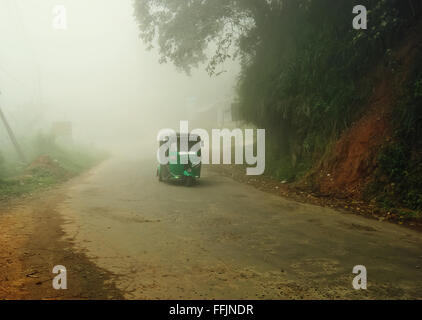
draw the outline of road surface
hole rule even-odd
[[[66,259],[66,255],[57,264],[68,264],[69,276],[68,287],[81,286],[79,297],[84,298],[84,278],[88,282],[95,272],[107,273],[104,284],[96,287],[97,293],[89,293],[88,297],[117,297],[106,293],[111,284],[120,294],[116,296],[131,299],[355,299],[422,298],[422,234],[403,227],[325,208],[299,203],[258,190],[245,184],[238,183],[207,169],[200,184],[191,188],[158,182],[155,176],[155,159],[127,159],[113,158],[54,191],[56,201],[50,201],[49,208],[39,200],[37,206],[37,218],[54,207],[54,214],[60,217],[63,241],[71,242],[71,248],[66,249],[86,258],[92,271],[83,274],[85,267],[71,268],[80,258]],[[355,276],[351,271],[355,265],[364,265],[367,270],[368,290],[355,290],[351,284]],[[55,264],[52,257],[48,268]],[[40,258],[37,269],[43,266]],[[54,292],[50,294],[49,298],[54,298]]]
[[[128,299],[174,299],[221,298],[226,299],[351,298],[408,298],[422,298],[422,235],[402,227],[328,209],[294,202],[258,190],[206,170],[200,184],[192,188],[156,182],[154,159],[138,160],[111,159],[100,166],[67,189],[69,199],[60,204],[59,211],[66,217],[65,232],[98,266],[115,274],[116,285]],[[354,290],[352,286],[353,275],[352,270],[355,265],[365,265],[368,275],[368,288],[366,292]]]

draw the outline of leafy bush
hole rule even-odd
[[[422,96],[421,92],[422,74],[422,62],[420,62],[413,71],[409,81],[402,93],[402,97],[394,110],[393,123],[395,127],[395,132],[394,143],[385,146],[380,153],[378,159],[378,167],[375,173],[375,179],[367,188],[368,197],[377,197],[377,200],[386,207],[405,207],[414,210],[422,210],[422,131],[421,127],[422,119]]]

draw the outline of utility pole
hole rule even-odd
[[[20,159],[23,163],[27,163],[25,156],[21,149],[15,136],[5,116],[0,107],[0,117],[2,120],[4,124],[10,138],[13,144]]]

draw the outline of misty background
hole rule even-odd
[[[233,100],[234,88],[239,68],[236,63],[229,63],[222,67],[228,71],[217,77],[211,77],[201,68],[193,71],[191,77],[179,71],[171,64],[159,64],[157,51],[148,51],[138,36],[139,31],[133,15],[132,0],[0,0],[0,85],[0,106],[20,140],[41,132],[49,133],[53,122],[68,121],[72,123],[74,141],[115,150],[126,149],[141,153],[141,141],[155,142],[156,134],[161,128],[170,127],[177,129],[180,120],[189,119],[189,108],[199,109],[221,103],[229,103]],[[57,5],[64,5],[67,10],[67,30],[55,30],[52,25],[53,9]],[[9,138],[2,123],[0,127],[0,147],[10,146]]]

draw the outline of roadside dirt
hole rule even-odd
[[[26,174],[39,175],[44,175],[54,176],[58,180],[63,181],[71,178],[71,174],[61,167],[57,160],[53,160],[50,156],[46,155],[42,155],[30,164],[28,166],[26,169]]]
[[[0,224],[1,228],[0,237],[0,298],[9,300],[20,299],[115,299],[123,297],[120,293],[112,284],[108,283],[111,274],[99,268],[92,262],[88,260],[83,252],[73,250],[72,241],[64,239],[64,233],[61,227],[64,221],[55,208],[58,202],[63,201],[63,196],[58,190],[34,194],[29,198],[21,198],[0,203]],[[67,281],[68,285],[68,290],[54,290],[51,283],[55,275],[51,272],[56,265],[70,266],[67,270],[68,277]]]

